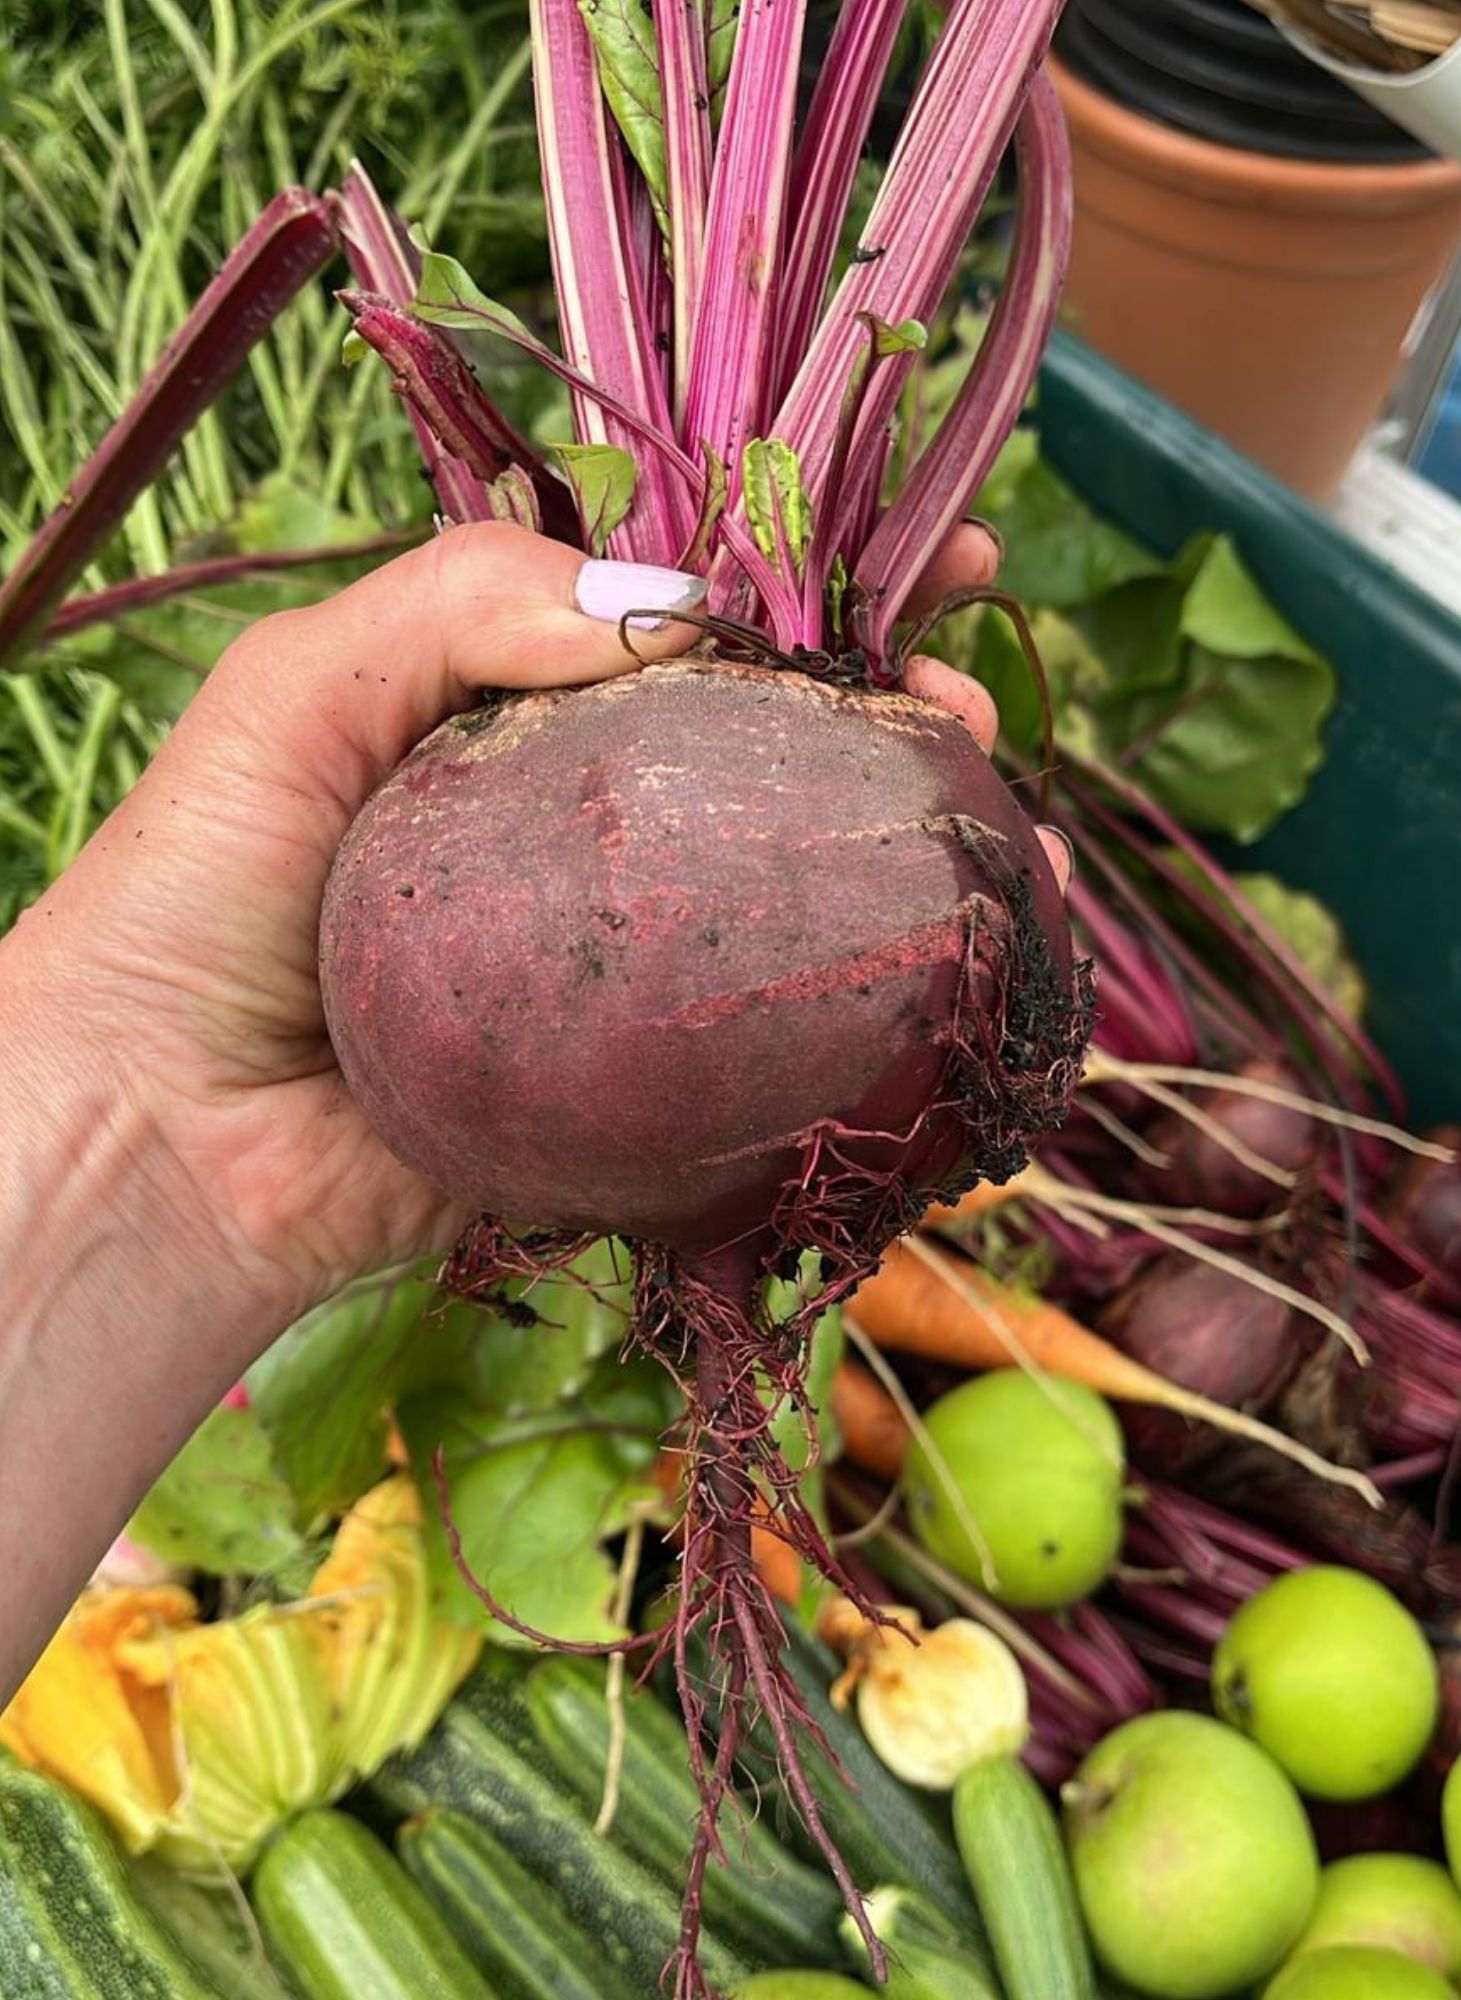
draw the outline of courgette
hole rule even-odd
[[[332,1809],[317,1809],[303,1814],[274,1838],[256,1868],[252,1885],[253,1903],[269,1945],[308,2000],[498,2000],[498,1996],[473,1965],[445,1921],[385,1846],[358,1821]]]
[[[887,1884],[916,1889],[954,1920],[964,1934],[979,1938],[979,1918],[952,1837],[946,1806],[920,1796],[895,1777],[874,1753],[853,1718],[834,1709],[828,1691],[842,1669],[839,1659],[799,1626],[789,1624],[782,1657],[811,1723],[821,1731],[836,1763],[819,1748],[805,1729],[798,1732],[803,1767],[827,1832],[861,1889]],[[763,1733],[759,1757],[747,1757],[758,1795],[780,1808],[776,1828],[809,1862],[818,1860],[817,1848],[805,1831],[794,1803],[787,1799]]]
[[[866,1900],[866,1914],[886,1953],[888,1968],[883,2000],[1003,2000],[1001,1987],[985,1953],[958,1936],[953,1925],[914,1891],[889,1887],[877,1889]],[[869,1968],[869,1954],[863,1936],[850,1914],[844,1914],[839,1929],[852,1961],[864,1972]]]
[[[501,2000],[641,2000],[635,1987],[605,1966],[601,1947],[571,1923],[562,1909],[486,1828],[449,1809],[439,1807],[404,1823],[397,1836],[398,1853],[408,1872],[444,1916],[472,1960],[489,1977]]]
[[[135,1894],[112,1836],[98,1812],[60,1786],[15,1764],[0,1764],[0,1994],[7,2000],[218,2000],[171,1938]]]
[[[844,1905],[832,1879],[795,1858],[748,1809],[735,1823],[727,1812],[725,1866],[712,1859],[705,1875],[703,1909],[710,1930],[738,1948],[751,1964],[836,1964],[836,1923]],[[701,1805],[681,1721],[650,1692],[627,1694],[624,1703],[625,1730],[612,1829],[613,1838],[676,1886],[684,1882]],[[605,1788],[612,1722],[602,1674],[586,1663],[559,1656],[536,1667],[527,1681],[527,1698],[539,1736],[558,1773],[596,1813]]]
[[[364,1794],[378,1814],[398,1822],[433,1806],[448,1806],[487,1827],[510,1850],[522,1867],[560,1901],[570,1921],[598,1942],[603,1962],[642,1995],[657,1994],[661,1971],[679,1941],[680,1893],[624,1850],[599,1834],[558,1778],[547,1778],[534,1760],[547,1758],[541,1748],[526,1755],[484,1721],[480,1700],[453,1700],[418,1750],[389,1760],[372,1778]],[[713,1986],[732,1991],[752,1968],[708,1927],[702,1939],[701,1964]]]
[[[1011,2000],[1096,2000],[1095,1975],[1062,1837],[1051,1805],[1031,1773],[1014,1757],[992,1757],[973,1764],[960,1776],[953,1793],[955,1837],[987,1929],[996,1965]]]

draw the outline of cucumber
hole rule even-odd
[[[882,1991],[886,2000],[1003,2000],[1001,1987],[984,1952],[961,1941],[942,1914],[912,1891],[894,1887],[877,1888],[867,1900],[867,1915],[887,1954],[888,1976]],[[845,1947],[860,1970],[871,1972],[866,1943],[850,1914],[844,1914],[839,1928]]]
[[[253,1903],[267,1940],[307,2000],[497,2000],[496,1994],[474,1967],[442,1917],[383,1844],[360,1823],[337,1811],[317,1808],[302,1815],[272,1840],[254,1872]]]
[[[136,1894],[111,1835],[99,1813],[55,1783],[21,1766],[0,1763],[0,1994],[7,2000],[219,2000]]]
[[[982,1759],[963,1773],[955,1786],[953,1816],[957,1842],[987,1928],[996,1963],[1010,2000],[1096,2000],[1094,1971],[1064,1845],[1053,1810],[1037,1782],[1021,1763],[1010,1756]]]
[[[813,1724],[820,1728],[837,1764],[832,1763],[804,1730],[799,1732],[803,1766],[827,1831],[859,1886],[894,1885],[916,1889],[976,1940],[982,1935],[978,1914],[952,1838],[946,1807],[919,1795],[894,1776],[872,1750],[854,1719],[833,1709],[828,1691],[842,1668],[836,1657],[799,1626],[789,1624],[782,1658]],[[778,1799],[786,1837],[809,1861],[818,1861],[817,1849],[803,1829],[794,1804],[785,1797],[763,1742],[760,1762],[747,1758],[760,1795]]]
[[[658,1993],[661,1970],[679,1942],[680,1894],[632,1856],[596,1833],[575,1799],[536,1766],[544,1751],[525,1753],[488,1726],[477,1696],[453,1701],[417,1751],[388,1760],[365,1787],[365,1803],[398,1822],[435,1805],[448,1806],[481,1823],[507,1847],[521,1866],[560,1902],[570,1920],[598,1943],[603,1962],[644,1996]],[[732,1991],[751,1968],[707,1927],[701,1946],[701,1964],[713,1986]]]
[[[844,1904],[834,1883],[790,1854],[766,1827],[746,1811],[736,1823],[728,1809],[725,1836],[727,1863],[711,1860],[705,1875],[703,1905],[706,1924],[754,1964],[836,1964],[836,1923]],[[650,1692],[625,1696],[625,1734],[612,1837],[673,1884],[684,1881],[701,1804],[681,1721]],[[586,1663],[562,1657],[537,1665],[527,1681],[527,1698],[540,1738],[562,1779],[575,1789],[589,1810],[596,1812],[603,1794],[612,1720],[601,1674]]]
[[[635,1987],[606,1968],[600,1946],[570,1923],[563,1911],[486,1828],[447,1808],[430,1810],[402,1825],[397,1838],[398,1854],[409,1873],[444,1916],[475,1964],[488,1975],[501,2000],[639,2000]]]

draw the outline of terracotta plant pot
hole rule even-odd
[[[1051,69],[1069,116],[1075,157],[1077,226],[1066,302],[1070,323],[1091,345],[1313,499],[1329,498],[1394,382],[1417,311],[1461,245],[1461,165],[1433,159],[1366,165],[1282,158],[1198,139],[1118,105],[1052,60]]]

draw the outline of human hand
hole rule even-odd
[[[692,611],[704,592],[697,579],[625,565],[586,562],[576,551],[505,524],[458,529],[388,564],[322,604],[263,619],[225,653],[141,783],[4,950],[30,954],[29,978],[70,1003],[85,1041],[107,1052],[208,1232],[233,1248],[245,1286],[259,1286],[278,1311],[291,1316],[365,1271],[442,1246],[460,1218],[438,1192],[399,1164],[376,1137],[345,1089],[327,1037],[316,972],[318,914],[326,877],[341,836],[370,792],[421,736],[488,686],[572,685],[634,669],[617,627],[623,613],[649,604]],[[909,662],[907,688],[959,714],[987,752],[997,729],[993,702],[976,682],[930,658]],[[923,582],[922,602],[992,576],[998,555],[987,533],[958,529]],[[639,659],[672,657],[696,638],[694,626],[669,624],[635,634]],[[1057,870],[1068,875],[1069,853],[1057,834],[1050,849]]]

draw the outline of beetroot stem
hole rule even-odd
[[[66,497],[37,533],[0,589],[0,659],[10,654],[38,630],[48,612],[120,522],[135,499],[158,474],[196,421],[217,399],[286,304],[334,252],[334,218],[327,203],[302,189],[291,187],[274,198],[223,263],[130,402],[73,481]]]

